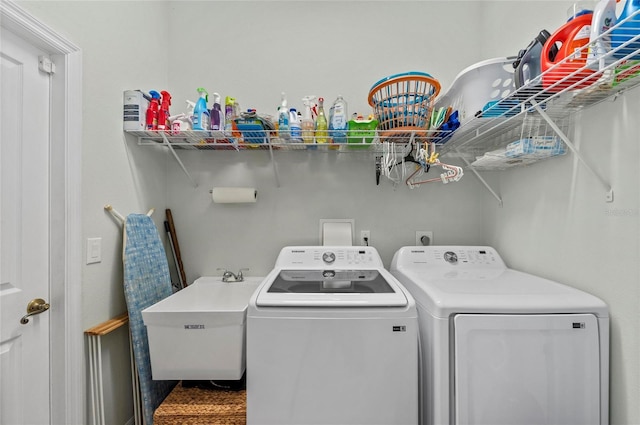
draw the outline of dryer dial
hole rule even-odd
[[[449,263],[452,264],[457,264],[458,260],[458,257],[456,253],[452,251],[448,251],[444,253],[444,260]]]

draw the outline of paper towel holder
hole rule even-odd
[[[320,245],[327,245],[324,240],[325,232],[325,224],[336,225],[343,225],[345,229],[350,229],[350,236],[349,240],[340,241],[337,245],[343,246],[353,246],[353,238],[355,226],[355,219],[320,219],[319,226],[319,237]],[[336,245],[335,243],[328,243],[331,245]]]
[[[245,203],[253,203],[257,202],[257,189],[253,187],[215,187],[209,191],[214,203],[224,203],[228,204]]]

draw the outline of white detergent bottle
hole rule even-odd
[[[297,143],[302,142],[302,134],[301,123],[299,119],[297,110],[295,108],[291,108],[289,112],[289,122],[291,141]]]
[[[346,143],[347,130],[348,124],[348,118],[347,103],[340,94],[338,96],[330,110],[329,131],[334,143]]]
[[[596,70],[601,70],[616,61],[612,54],[608,54],[611,49],[611,34],[602,35],[616,24],[616,0],[600,0],[594,9],[590,32],[590,37],[587,58],[587,67]]]

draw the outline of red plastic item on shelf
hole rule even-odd
[[[157,91],[150,91],[151,99],[146,114],[146,129],[154,131],[158,129],[158,125],[159,103],[160,95]]]
[[[169,119],[170,114],[169,109],[170,104],[171,106],[171,96],[169,92],[165,91],[161,91],[162,101],[158,112],[157,125],[157,130],[171,130],[171,125]]]
[[[586,68],[587,50],[590,34],[590,27],[593,15],[592,13],[586,13],[573,18],[557,30],[544,44],[541,54],[542,81],[544,89],[554,93],[569,89],[580,89],[595,83],[600,75],[594,75],[596,71]],[[555,55],[551,52],[553,46],[557,46],[558,50]]]

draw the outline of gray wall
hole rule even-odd
[[[460,70],[483,59],[516,54],[542,28],[553,30],[562,23],[570,2],[516,1],[228,2],[160,2],[156,1],[104,2],[23,1],[19,4],[82,47],[84,63],[83,235],[103,238],[103,262],[83,267],[83,325],[88,328],[126,310],[122,291],[121,228],[102,208],[108,202],[124,214],[156,208],[155,219],[160,225],[167,207],[173,211],[189,282],[199,276],[217,274],[216,267],[249,267],[251,276],[266,274],[284,244],[317,244],[319,218],[355,218],[356,232],[367,229],[387,266],[397,247],[413,243],[415,230],[432,230],[437,244],[493,244],[511,266],[565,282],[600,296],[612,307],[612,397],[611,424],[639,423],[638,378],[638,216],[638,90],[587,111],[579,118],[575,140],[616,191],[614,204],[604,203],[604,191],[571,154],[525,168],[485,175],[505,199],[502,209],[469,171],[460,183],[427,185],[413,190],[385,182],[375,186],[372,157],[359,154],[336,155],[307,152],[275,152],[275,161],[282,182],[278,188],[267,152],[179,152],[199,186],[194,189],[166,150],[139,146],[121,131],[122,91],[128,89],[168,89],[174,97],[172,112],[184,111],[184,99],[196,100],[195,87],[236,97],[243,108],[252,107],[275,114],[282,90],[287,93],[290,105],[300,108],[302,95],[324,96],[329,104],[340,93],[348,100],[350,111],[369,111],[366,100],[370,85],[386,75],[409,70],[429,71],[446,90]],[[117,334],[111,340],[107,422],[122,425],[132,416],[126,339]],[[243,205],[212,204],[208,192],[212,186],[256,186],[259,191],[259,203]]]
[[[600,175],[614,187],[614,203],[605,203],[605,188],[571,154],[529,167],[500,173],[495,180],[504,201],[502,209],[491,197],[485,200],[484,239],[498,249],[510,266],[554,279],[585,290],[601,298],[609,305],[611,318],[611,423],[631,424],[640,423],[636,401],[639,397],[638,366],[639,292],[640,271],[639,260],[640,175],[638,171],[640,156],[638,145],[640,102],[640,92],[635,89],[613,102],[607,101],[583,112],[579,120],[574,139],[584,156]]]

